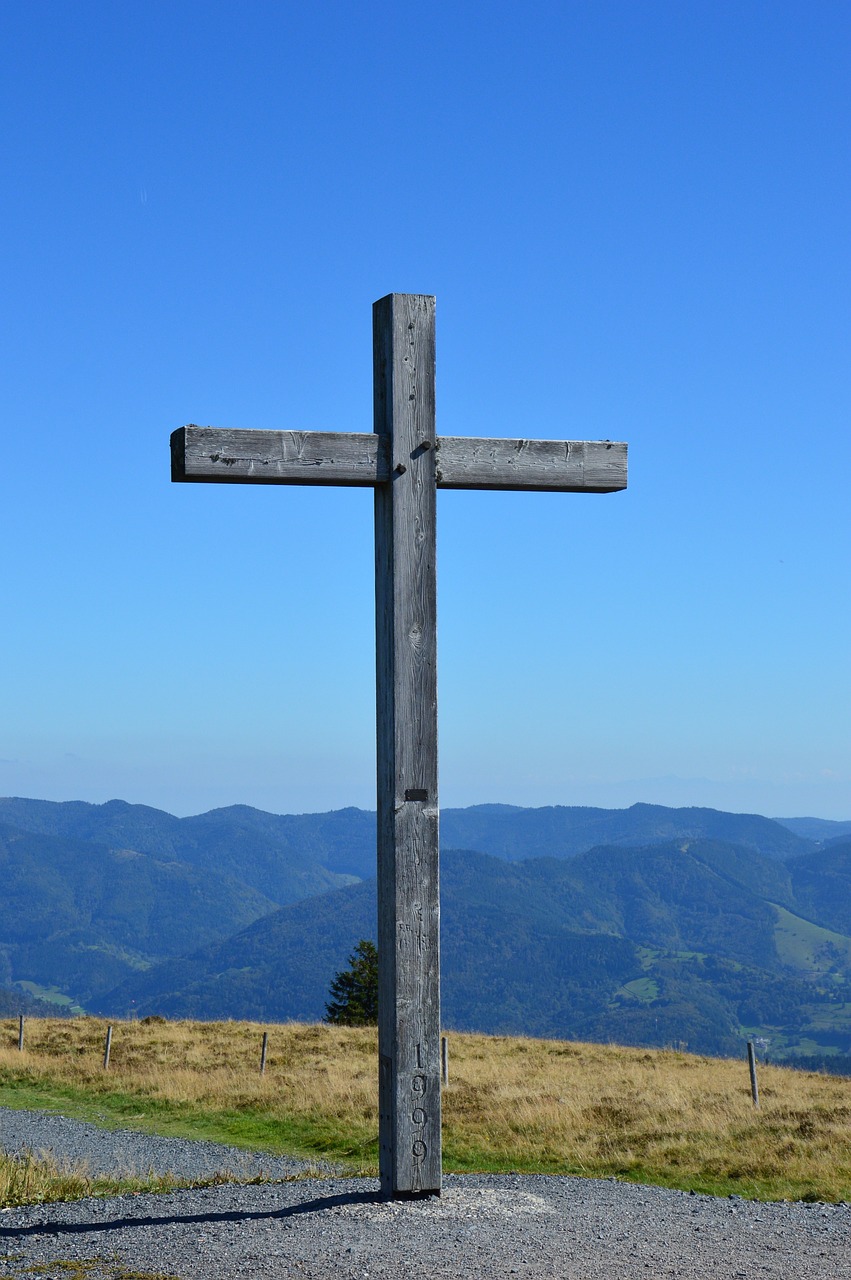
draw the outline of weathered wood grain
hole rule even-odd
[[[627,484],[627,447],[625,443],[605,441],[549,441],[545,440],[472,438],[439,436],[437,440],[436,479],[437,487],[450,489],[513,490],[604,493],[624,489]]]
[[[172,435],[172,479],[177,481],[230,483],[342,485],[369,487],[388,481],[391,469],[389,437],[381,433],[347,433],[233,430],[189,425]],[[627,444],[605,441],[556,441],[432,436],[436,457],[434,472],[437,488],[608,493],[627,487]],[[407,467],[411,459],[398,457],[393,464]]]
[[[375,431],[390,441],[391,478],[375,489],[378,870],[379,1058],[379,1117],[380,1175],[384,1195],[399,1197],[441,1192],[441,1140],[436,650],[435,331],[435,299],[416,295],[391,295],[374,304]]]
[[[191,482],[334,485],[371,487],[389,478],[388,441],[372,433],[351,433],[233,430],[189,425],[174,432],[171,438],[172,480]]]

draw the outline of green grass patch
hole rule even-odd
[[[741,1198],[768,1201],[834,1201],[838,1198],[835,1186],[828,1181],[821,1185],[811,1179],[786,1178],[781,1174],[766,1176],[742,1175],[739,1171],[722,1172],[686,1170],[637,1158],[629,1161],[600,1159],[592,1161],[572,1161],[554,1153],[546,1157],[518,1159],[516,1153],[496,1154],[491,1150],[460,1146],[448,1138],[444,1143],[443,1166],[446,1173],[514,1173],[528,1175],[554,1175],[593,1178],[613,1178],[634,1184],[662,1186],[671,1189],[725,1198],[735,1194]]]
[[[62,1009],[66,1012],[76,1016],[86,1013],[83,1007],[74,1002],[73,998],[64,993],[55,986],[45,987],[28,980],[16,982],[16,985],[33,997]]]
[[[635,979],[624,984],[616,994],[623,992],[641,1003],[648,1004],[652,1003],[659,995],[659,987],[656,981],[648,977]]]
[[[801,1011],[809,1017],[809,1028],[816,1031],[821,1030],[846,1032],[851,1020],[851,1004],[843,1002],[838,1002],[834,1005],[814,1005],[804,1006]]]
[[[851,939],[843,935],[814,924],[775,904],[771,904],[777,913],[777,923],[775,927],[775,942],[778,954],[783,963],[806,974],[823,975],[838,965],[845,969],[851,964]]]
[[[311,1160],[319,1159],[354,1167],[360,1172],[376,1172],[378,1156],[377,1135],[358,1134],[322,1114],[307,1118],[271,1116],[260,1110],[231,1109],[211,1110],[125,1092],[107,1091],[95,1093],[65,1085],[29,1081],[0,1083],[0,1106],[21,1110],[43,1110],[92,1123],[104,1129],[128,1129],[150,1134],[219,1143],[242,1149]]]

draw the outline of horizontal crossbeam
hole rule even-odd
[[[627,488],[627,444],[607,441],[557,441],[493,438],[437,437],[436,480],[438,488],[456,489],[507,490],[515,489],[568,492],[610,492]]]
[[[390,458],[389,437],[376,434],[222,429],[189,425],[172,433],[172,480],[190,482],[298,484],[374,487],[389,480],[393,471],[408,466],[409,458]],[[436,487],[449,489],[522,490],[605,493],[627,488],[627,444],[607,441],[555,441],[493,438],[439,437],[434,441],[422,441],[418,449],[436,448]]]
[[[222,429],[189,425],[174,432],[171,437],[172,481],[202,482],[373,486],[390,478],[389,440],[376,434]]]

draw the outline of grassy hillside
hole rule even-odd
[[[443,1095],[445,1164],[448,1171],[515,1171],[607,1176],[716,1193],[766,1198],[851,1199],[851,1080],[760,1067],[761,1110],[752,1107],[746,1062],[567,1042],[454,1034],[450,1035],[450,1082]],[[223,1141],[246,1147],[347,1161],[353,1171],[376,1171],[376,1046],[374,1031],[299,1024],[271,1027],[267,1075],[258,1072],[262,1025],[242,1023],[121,1023],[114,1028],[111,1071],[103,1072],[101,1061],[105,1024],[89,1018],[32,1022],[23,1055],[15,1049],[17,1024],[0,1022],[0,1105],[46,1108],[116,1126]]]
[[[777,905],[778,920],[775,929],[775,943],[778,955],[782,962],[790,967],[813,976],[824,976],[835,975],[839,981],[851,966],[851,938],[819,926]]]

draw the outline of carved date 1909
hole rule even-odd
[[[427,1080],[425,1075],[417,1073],[411,1078],[411,1089],[413,1097],[416,1103],[411,1113],[412,1124],[421,1130],[420,1136],[415,1138],[412,1144],[412,1154],[416,1162],[415,1173],[415,1180],[419,1185],[420,1171],[420,1164],[427,1154],[428,1148],[421,1135],[428,1118],[426,1110],[420,1104],[427,1090]],[[417,1043],[417,1064],[421,1065],[421,1045]]]

